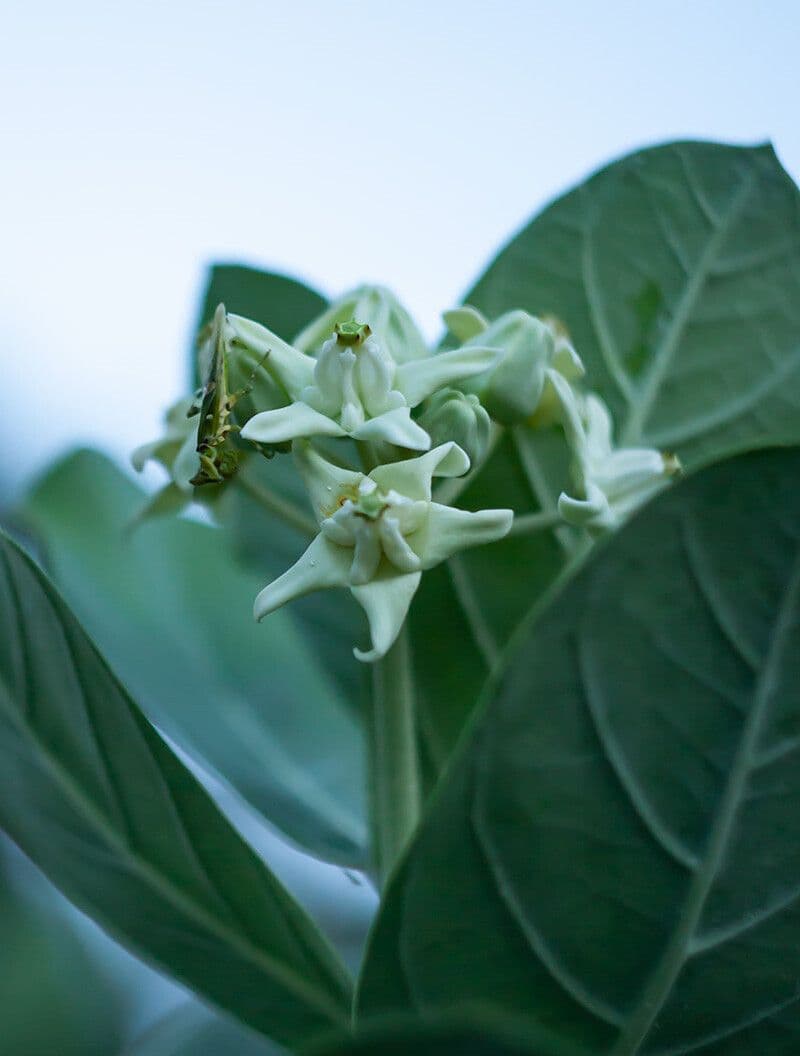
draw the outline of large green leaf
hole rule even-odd
[[[252,619],[252,602],[265,580],[235,563],[219,531],[193,522],[163,519],[145,523],[132,532],[125,530],[144,501],[143,493],[104,456],[83,450],[54,467],[29,496],[21,510],[42,541],[44,561],[76,613],[149,716],[184,745],[204,758],[264,815],[288,835],[319,856],[352,865],[365,864],[367,839],[363,800],[362,733],[350,707],[339,698],[286,614],[277,614],[260,627]]]
[[[549,206],[505,247],[465,299],[492,317],[517,306],[541,315],[554,314],[566,324],[587,367],[589,383],[612,407],[620,442],[631,446],[641,442],[676,451],[687,466],[765,441],[800,439],[800,194],[769,146],[744,148],[685,141],[640,151],[613,163]]]
[[[585,1056],[584,1051],[558,1041],[540,1031],[520,1030],[508,1023],[485,1017],[478,1023],[440,1021],[426,1022],[397,1020],[371,1024],[356,1037],[343,1039],[339,1043],[316,1045],[304,1051],[309,1056],[407,1056],[410,1052],[418,1056]]]
[[[663,494],[595,554],[549,605],[524,624],[429,810],[412,850],[390,886],[370,947],[361,985],[360,1015],[486,1003],[507,1014],[522,1015],[615,1056],[637,1053],[788,1056],[796,1052],[800,1030],[800,766],[800,448],[749,453],[711,467]]]
[[[193,1004],[175,1010],[151,1027],[125,1050],[124,1056],[279,1056],[287,1051],[236,1023],[213,1013],[197,1005]]]
[[[70,899],[99,921],[114,937],[246,1022],[283,1043],[299,1043],[335,1026],[346,1027],[349,1003],[349,978],[315,927],[225,819],[199,783],[170,750],[127,695],[66,606],[36,566],[10,540],[0,539],[0,824]]]
[[[89,954],[72,926],[57,909],[40,898],[30,897],[17,881],[25,881],[26,868],[33,873],[33,867],[21,862],[20,876],[3,860],[5,848],[0,846],[0,1042],[0,1056],[105,1056],[118,1050],[123,1028],[122,1002],[112,979],[105,976],[99,963]]]
[[[618,439],[629,446],[643,443],[676,450],[687,467],[766,442],[800,439],[800,195],[769,147],[746,149],[702,143],[678,143],[638,152],[608,166],[537,215],[500,253],[465,299],[492,318],[517,307],[564,321],[587,367],[587,384],[602,395],[614,412]],[[420,680],[420,723],[426,756],[439,766],[446,757],[511,626],[559,572],[577,544],[563,529],[526,539],[511,539],[464,557],[427,579],[412,619]],[[559,437],[519,427],[506,439],[476,485],[462,497],[465,505],[512,505],[518,513],[552,508],[567,480],[565,460],[556,453]],[[429,648],[432,626],[439,625],[437,650]],[[442,663],[461,646],[459,666]],[[438,617],[442,610],[450,614],[446,625]]]

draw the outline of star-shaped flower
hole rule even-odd
[[[348,437],[371,442],[384,441],[403,448],[421,451],[430,449],[431,441],[426,431],[411,418],[410,411],[432,393],[450,383],[483,372],[494,363],[499,353],[496,349],[477,345],[398,363],[368,325],[353,321],[336,324],[333,335],[324,343],[316,359],[298,350],[255,322],[233,315],[228,317],[236,341],[265,356],[264,366],[289,395],[290,405],[254,415],[242,430],[242,438],[272,444],[316,436]]]
[[[573,469],[577,495],[561,492],[557,508],[564,520],[595,532],[607,531],[616,527],[637,508],[663,488],[669,479],[680,472],[680,463],[675,455],[643,447],[615,449],[612,436],[612,418],[604,402],[594,394],[579,396],[559,372],[550,371],[550,379],[556,392],[561,409],[561,420],[574,457]]]
[[[423,572],[462,549],[499,539],[509,531],[513,517],[512,510],[463,511],[431,501],[432,476],[461,476],[469,467],[468,457],[453,442],[441,445],[419,457],[380,466],[367,475],[345,470],[330,463],[309,444],[295,445],[295,457],[306,484],[321,530],[294,566],[260,592],[253,611],[259,620],[290,600],[322,588],[347,587],[367,614],[372,642],[370,651],[353,650],[359,660],[371,662],[382,657],[396,640]]]

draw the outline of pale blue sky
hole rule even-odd
[[[455,301],[496,246],[544,201],[616,154],[647,143],[685,135],[749,142],[771,138],[790,173],[800,176],[800,123],[797,116],[800,7],[796,0],[705,2],[404,2],[229,2],[5,3],[2,15],[0,217],[0,363],[4,376],[2,411],[18,474],[32,472],[70,442],[91,440],[120,455],[158,429],[160,407],[178,394],[184,376],[183,351],[204,264],[216,258],[243,260],[304,275],[330,293],[367,279],[393,285],[433,336],[439,311]]]

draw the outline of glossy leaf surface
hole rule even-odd
[[[346,1027],[349,998],[348,977],[314,926],[227,821],[204,790],[154,730],[118,682],[55,590],[22,551],[4,537],[0,538],[0,810],[0,824],[36,864],[75,902],[123,944],[256,1028],[284,1043],[299,1043],[335,1026]]]
[[[731,1056],[753,1052],[787,1056],[797,1050],[800,1015],[797,986],[800,969],[800,669],[800,450],[790,447],[742,455],[705,470],[662,495],[598,551],[540,615],[524,626],[499,671],[500,677],[436,796],[410,854],[392,883],[372,940],[361,987],[361,1014],[489,1004],[508,1015],[521,1015],[612,1056],[647,1053]]]
[[[599,392],[614,413],[617,441],[628,446],[643,444],[674,450],[688,467],[764,443],[800,439],[800,194],[769,148],[738,148],[706,143],[676,143],[637,152],[611,164],[540,212],[500,253],[464,299],[492,318],[517,307],[564,322],[587,368],[586,386]],[[437,770],[446,759],[497,653],[517,620],[561,570],[578,541],[564,528],[525,538],[513,538],[460,559],[427,578],[413,612],[420,690],[423,748]],[[482,503],[512,505],[518,513],[552,510],[569,474],[554,431],[542,434],[522,425],[512,430],[463,502],[474,509]],[[439,623],[437,656],[460,649],[458,665],[442,665],[424,647],[441,611],[449,613],[446,624]]]
[[[350,865],[362,864],[366,854],[366,823],[364,819],[361,731],[349,708],[332,689],[310,649],[284,612],[259,627],[252,618],[252,604],[265,579],[241,567],[228,551],[221,531],[185,520],[161,519],[127,530],[145,498],[140,490],[104,456],[86,451],[75,454],[53,468],[28,497],[22,511],[43,544],[42,558],[79,618],[150,717],[185,746],[208,762],[269,820],[314,854]]]

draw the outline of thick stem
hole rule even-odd
[[[373,707],[371,730],[371,800],[372,826],[376,863],[379,880],[382,886],[417,826],[421,810],[421,785],[417,747],[413,673],[407,629],[405,625],[394,644],[385,656],[374,664]]]

